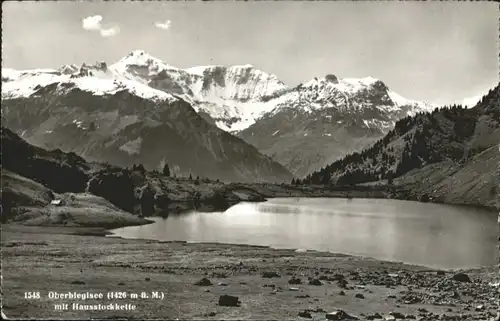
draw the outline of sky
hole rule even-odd
[[[330,73],[342,78],[373,77],[380,79],[396,92],[407,98],[442,104],[481,95],[499,82],[499,34],[498,5],[493,2],[388,2],[384,1],[366,2],[295,1],[201,2],[145,2],[9,1],[2,3],[2,66],[16,69],[57,68],[64,64],[105,61],[111,64],[134,50],[143,50],[175,67],[186,68],[199,65],[234,65],[251,64],[264,71],[274,74],[286,84],[292,86]]]

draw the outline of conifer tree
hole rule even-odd
[[[163,167],[162,174],[167,177],[170,177],[170,171],[169,167],[167,163],[165,163]]]

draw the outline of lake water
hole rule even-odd
[[[399,261],[439,268],[463,268],[494,265],[498,262],[497,246],[498,234],[497,213],[474,208],[405,201],[378,199],[294,198],[277,198],[261,203],[240,203],[223,212],[202,213],[194,212],[177,215],[171,215],[167,218],[153,218],[155,223],[147,225],[121,228],[113,230],[114,234],[125,238],[137,238],[172,241],[236,243],[269,246],[277,248],[289,248],[319,250],[373,257],[384,260]]]

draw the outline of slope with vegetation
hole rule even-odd
[[[498,86],[484,96],[476,106],[470,109],[457,105],[436,109],[430,113],[420,113],[413,117],[407,117],[397,122],[395,128],[369,148],[361,152],[348,155],[305,178],[299,183],[312,184],[321,184],[352,185],[384,180],[390,185],[396,183],[406,188],[409,194],[421,197],[457,203],[494,206],[498,187],[496,171],[500,159],[498,149],[500,141],[500,98]]]

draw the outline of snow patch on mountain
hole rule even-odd
[[[212,66],[200,66],[192,67],[185,69],[185,71],[191,74],[196,75],[202,77],[205,71],[206,70],[211,69],[216,67],[218,67],[214,65]]]
[[[348,93],[355,93],[361,90],[371,86],[378,81],[378,80],[372,77],[367,77],[363,78],[341,78],[337,84],[332,84],[337,90]]]
[[[250,64],[246,64],[244,65],[237,65],[226,67],[228,66],[220,65],[196,66],[194,67],[186,68],[185,71],[191,74],[197,75],[201,77],[202,75],[203,77],[206,72],[209,72],[219,68],[222,69],[226,68],[227,69],[241,70],[242,69],[251,69],[256,68],[252,65]]]
[[[452,103],[456,104],[459,104],[465,107],[470,108],[474,107],[481,99],[487,92],[487,91],[483,94],[479,95],[465,98],[459,101],[455,101]]]
[[[2,82],[15,81],[25,78],[36,76],[41,73],[46,74],[58,74],[58,71],[54,69],[41,69],[21,70],[17,70],[10,68],[2,68],[1,72],[2,78]]]
[[[92,77],[81,77],[83,78],[72,79],[71,82],[75,84],[79,89],[91,92],[95,95],[111,95],[122,90],[126,90],[139,97],[157,102],[172,102],[177,100],[174,96],[162,91],[154,89],[146,85],[128,80],[122,80],[102,78],[103,79]]]
[[[130,155],[139,155],[140,153],[143,140],[140,136],[136,139],[128,142],[119,147],[119,150],[123,151],[129,154]]]
[[[413,100],[405,98],[393,91],[392,90],[388,90],[388,94],[391,99],[395,104],[395,105],[399,107],[402,106],[413,106],[418,107],[422,111],[426,111],[430,112],[438,106],[436,105],[425,102]]]
[[[225,100],[215,96],[213,102],[187,101],[192,103],[194,109],[198,112],[203,112],[209,114],[215,121],[217,126],[222,129],[229,132],[235,132],[243,130],[249,127],[264,115],[274,108],[273,104],[264,102],[254,101],[238,103],[229,100]]]
[[[55,70],[45,71],[47,70],[34,70],[20,71],[9,69],[5,72],[5,68],[2,68],[2,78],[7,74],[8,80],[6,81],[2,79],[2,98],[11,98],[28,97],[35,93],[39,89],[41,88],[57,82],[61,80],[61,75],[58,75]]]
[[[20,72],[16,70],[9,68],[2,68],[1,74],[2,78],[2,82],[12,81],[18,79],[20,74]]]

